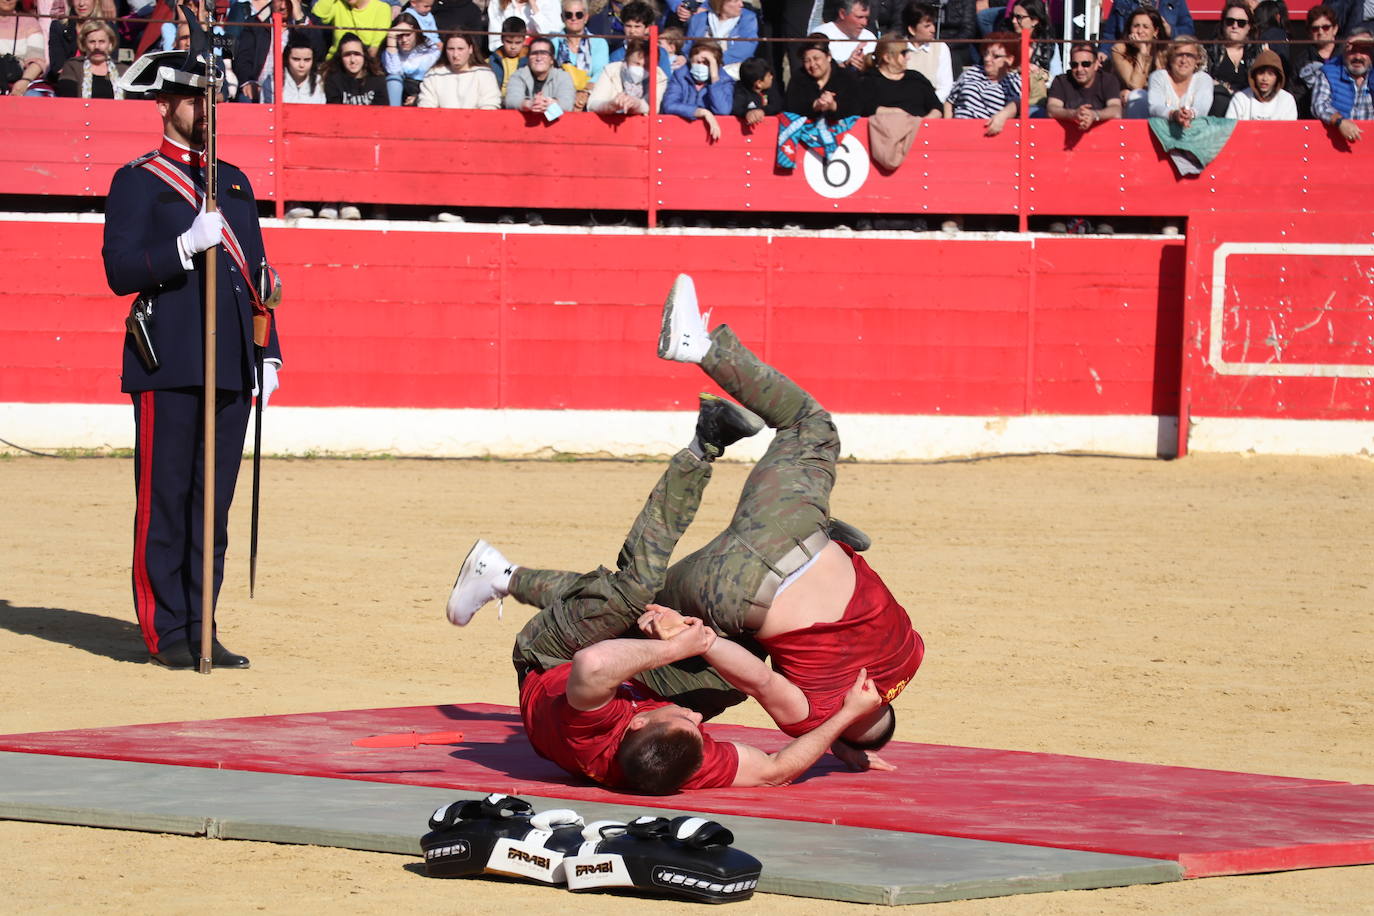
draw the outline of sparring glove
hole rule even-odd
[[[202,206],[190,228],[177,237],[176,242],[183,264],[188,264],[193,256],[221,243],[223,235],[223,216],[219,211],[207,212]]]

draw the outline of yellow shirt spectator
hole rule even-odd
[[[376,52],[383,42],[392,23],[392,7],[383,0],[316,0],[311,10],[313,14],[334,28],[333,39],[328,55],[333,56],[343,35],[353,31],[371,51]]]

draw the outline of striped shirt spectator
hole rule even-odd
[[[953,109],[952,117],[968,119],[989,118],[995,115],[1007,104],[1019,101],[1020,96],[1018,80],[1016,74],[1009,74],[995,81],[989,79],[980,67],[966,67],[951,89],[947,102]]]

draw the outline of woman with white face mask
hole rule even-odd
[[[632,38],[626,41],[624,61],[609,63],[592,91],[587,110],[603,114],[645,115],[651,112],[647,98],[649,81],[648,62],[648,44],[644,39]],[[660,70],[656,82],[654,111],[660,110],[669,78]]]
[[[688,65],[674,72],[670,79],[663,103],[663,113],[678,115],[690,121],[699,119],[705,123],[710,140],[719,140],[720,130],[716,115],[730,115],[733,104],[734,81],[723,67],[723,53],[719,44],[711,39],[700,39],[694,45],[688,59]]]

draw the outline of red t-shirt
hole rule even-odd
[[[907,614],[866,561],[846,545],[839,545],[851,558],[856,575],[855,590],[840,620],[820,623],[760,641],[768,651],[775,669],[804,692],[810,704],[810,714],[802,720],[779,728],[794,737],[809,732],[839,710],[860,669],[865,668],[888,704],[903,690],[922,662],[924,647]]]
[[[521,686],[520,703],[523,721],[529,741],[539,755],[557,764],[570,773],[587,777],[610,788],[625,788],[623,775],[614,757],[630,721],[636,714],[671,704],[635,681],[622,684],[611,701],[596,711],[582,711],[570,706],[566,696],[567,682],[573,666],[570,662],[545,671],[529,673]],[[732,743],[713,741],[703,729],[703,764],[681,787],[685,789],[727,787],[732,784],[738,770],[738,751]]]

